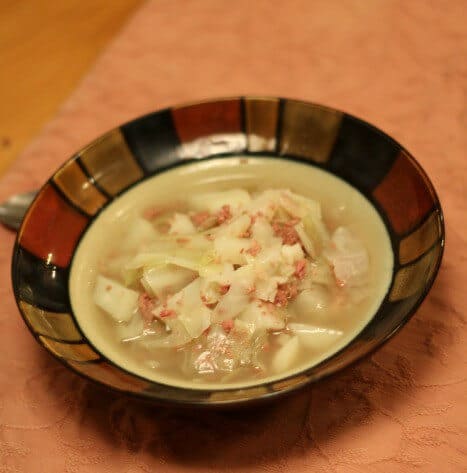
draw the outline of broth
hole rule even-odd
[[[101,213],[82,238],[73,260],[70,278],[70,290],[72,307],[81,328],[93,345],[115,363],[136,374],[166,384],[202,389],[246,386],[281,378],[316,364],[344,346],[361,331],[377,310],[389,287],[392,272],[393,258],[390,240],[383,222],[372,205],[363,195],[340,179],[315,167],[283,159],[240,157],[209,160],[178,167],[144,181],[120,196]],[[328,255],[325,260],[334,262],[333,283],[327,282],[328,274],[312,288],[327,287],[325,296],[304,297],[302,291],[310,296],[310,288],[303,289],[299,272],[289,278],[300,290],[281,301],[276,291],[268,304],[281,312],[285,325],[270,325],[262,337],[235,338],[252,321],[250,316],[236,315],[225,320],[221,318],[196,339],[174,347],[144,346],[133,341],[122,342],[122,330],[127,324],[119,324],[95,303],[96,282],[110,288],[120,274],[119,264],[127,264],[129,256],[138,258],[137,251],[127,250],[133,237],[128,229],[135,228],[143,214],[164,233],[164,221],[146,213],[153,206],[168,206],[165,216],[173,220],[174,212],[194,217],[193,199],[205,193],[231,190],[247,191],[254,196],[271,190],[286,189],[320,203],[324,223],[332,238],[328,250],[335,247],[341,237],[347,238],[343,229],[362,243],[368,255],[369,264],[362,281],[348,287],[336,278],[339,261]],[[228,357],[217,360],[216,369],[212,369],[213,364],[204,362],[202,357],[220,339],[235,349],[256,343],[258,356],[253,360],[247,354],[233,370]],[[151,294],[151,287],[140,285],[138,277],[133,280],[131,270],[120,281],[133,290],[148,291],[158,303],[164,296]],[[162,304],[155,313],[153,325],[158,330],[175,314]],[[315,271],[316,255],[312,258],[302,243],[302,252],[293,262],[306,261],[306,271]],[[211,307],[211,318],[223,297],[219,295]],[[107,307],[108,299],[104,291],[103,307]],[[126,253],[126,262],[120,263],[120,255]],[[237,271],[245,267],[247,263],[235,265]],[[352,303],[341,303],[343,294]],[[275,242],[283,234],[277,229]],[[121,297],[118,310],[125,306]],[[319,308],[309,312],[313,303]],[[192,280],[188,275],[183,287]],[[296,242],[288,241],[287,248]],[[193,364],[199,369],[190,371]],[[236,216],[227,215],[232,221]]]

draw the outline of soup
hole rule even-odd
[[[118,198],[102,212],[85,234],[73,260],[70,281],[71,303],[80,327],[92,343],[115,363],[141,376],[166,384],[203,388],[245,386],[280,378],[312,366],[343,347],[362,329],[376,311],[389,286],[393,261],[390,241],[384,225],[375,209],[358,191],[329,173],[307,165],[275,158],[239,158],[217,159],[181,166],[144,181]]]

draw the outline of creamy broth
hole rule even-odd
[[[239,157],[209,160],[178,167],[144,181],[120,196],[103,211],[88,230],[80,243],[73,260],[70,278],[71,304],[81,329],[96,348],[115,363],[136,374],[155,381],[172,385],[202,389],[246,386],[281,378],[315,365],[344,346],[360,332],[377,310],[388,289],[392,273],[393,257],[390,240],[384,224],[375,209],[363,195],[340,179],[315,167],[283,159]],[[206,376],[187,376],[181,368],[186,361],[186,351],[159,347],[148,359],[147,350],[142,350],[134,344],[120,341],[115,321],[96,305],[93,296],[97,279],[102,269],[102,262],[118,253],[129,227],[148,207],[181,202],[182,208],[187,197],[201,193],[227,190],[244,189],[250,192],[260,192],[267,189],[288,189],[295,193],[315,200],[320,203],[324,222],[331,232],[340,227],[345,227],[362,242],[368,253],[369,261],[365,297],[341,310],[321,311],[313,321],[314,325],[340,333],[339,337],[320,346],[300,345],[300,352],[296,361],[282,372],[266,370],[262,372],[242,368],[231,376],[217,373]],[[269,348],[262,356],[262,362],[267,366],[273,354],[281,349],[287,334],[275,333],[268,342]]]

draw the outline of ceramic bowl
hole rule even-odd
[[[195,406],[223,406],[261,401],[289,392],[334,373],[370,353],[396,333],[415,312],[430,289],[441,262],[444,245],[444,230],[442,209],[432,184],[420,165],[403,147],[387,135],[364,121],[337,110],[306,102],[276,98],[242,97],[215,100],[174,107],[146,115],[110,131],[79,151],[54,173],[42,188],[26,214],[14,247],[12,270],[14,294],[23,319],[38,342],[66,366],[77,373],[108,388],[159,402]],[[79,240],[100,211],[125,191],[152,176],[184,162],[238,154],[269,156],[294,159],[322,168],[342,178],[360,191],[373,203],[387,226],[394,253],[394,267],[390,287],[378,310],[362,331],[345,347],[318,364],[287,378],[242,389],[203,390],[174,387],[150,381],[125,370],[108,360],[84,335],[71,308],[69,294],[70,265]]]

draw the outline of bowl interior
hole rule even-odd
[[[253,401],[284,393],[339,370],[369,353],[395,333],[413,314],[431,287],[441,260],[444,243],[443,215],[438,198],[430,181],[415,159],[389,136],[363,121],[340,111],[305,102],[273,98],[244,97],[218,100],[171,108],[142,117],[110,131],[80,151],[63,165],[42,188],[26,215],[15,244],[12,267],[13,288],[20,311],[31,332],[46,349],[74,371],[105,386],[158,401],[209,406]],[[177,165],[195,160],[232,155],[263,155],[294,159],[320,167],[344,179],[363,193],[376,207],[386,224],[394,252],[394,267],[390,289],[375,316],[350,344],[321,363],[298,374],[279,381],[242,389],[196,390],[172,387],[146,380],[116,366],[89,344],[76,322],[70,303],[68,282],[70,265],[80,238],[102,209],[121,193],[150,176]]]

